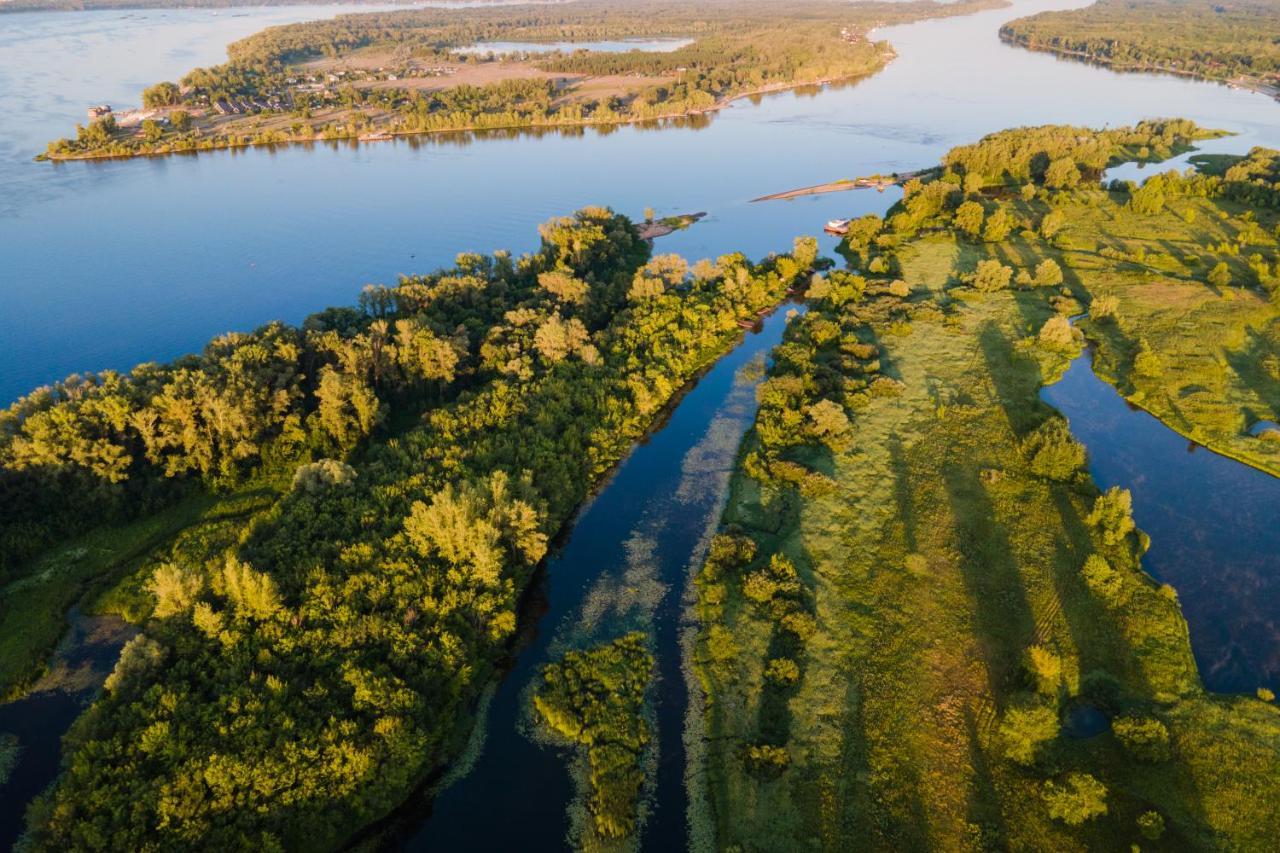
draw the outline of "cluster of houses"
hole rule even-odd
[[[413,63],[394,71],[383,67],[372,70],[359,69],[334,71],[286,78],[287,87],[282,91],[265,93],[254,96],[237,96],[211,101],[203,96],[192,98],[189,103],[199,108],[193,113],[199,116],[204,108],[221,116],[243,115],[267,112],[283,113],[294,109],[293,93],[311,93],[330,98],[336,95],[333,85],[345,82],[375,80],[397,81],[403,79],[449,76],[457,74],[457,67],[448,65],[420,65]],[[162,124],[169,123],[164,111],[141,109],[116,113],[108,103],[88,107],[87,116],[91,122],[111,115],[120,127],[138,126],[146,119],[156,120]]]
[[[216,100],[211,104],[211,108],[220,115],[240,115],[263,112],[284,112],[293,109],[293,99],[287,92],[281,95],[274,95],[254,97],[237,97]]]

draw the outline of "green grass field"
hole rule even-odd
[[[708,782],[721,847],[744,850],[1109,849],[1265,848],[1278,826],[1272,805],[1280,799],[1280,711],[1252,698],[1211,697],[1201,689],[1176,597],[1140,571],[1137,535],[1109,545],[1087,521],[1098,492],[1083,469],[1064,482],[1036,476],[1020,448],[1027,435],[1053,414],[1036,393],[1064,369],[1072,352],[1037,344],[1036,334],[1065,294],[1118,293],[1123,317],[1159,292],[1084,267],[1085,250],[1060,252],[1034,236],[983,248],[942,235],[916,239],[897,251],[911,298],[880,295],[827,317],[878,349],[879,372],[901,383],[897,395],[873,395],[854,406],[849,444],[835,452],[810,448],[792,458],[829,477],[830,488],[805,496],[737,474],[724,525],[745,531],[759,546],[744,575],[777,552],[798,566],[817,626],[800,653],[801,682],[782,693],[764,680],[774,628],[732,577],[700,584],[699,672],[710,694]],[[1111,733],[1085,740],[1060,734],[1042,745],[1029,767],[1012,760],[1002,725],[1016,708],[1048,707],[1056,717],[1084,693],[1115,711],[1159,718],[1170,734],[1172,758],[1155,764],[1137,764]],[[989,252],[1025,268],[1047,255],[1073,263],[1063,287],[985,294],[945,289]],[[1076,827],[1050,817],[1045,780],[1063,781],[1072,771],[1087,772],[1106,785],[1106,814]],[[742,749],[764,738],[783,742],[790,767],[772,776],[751,772]],[[1104,555],[1120,606],[1101,598],[1080,573],[1090,554]],[[1259,299],[1251,295],[1221,304],[1220,321],[1237,328],[1257,317]],[[1156,811],[1168,827],[1157,842],[1141,836],[1137,817]],[[1057,665],[1048,685],[1026,664],[1032,648]],[[1180,371],[1171,340],[1147,329],[1148,340]],[[1068,236],[1083,243],[1083,227]]]

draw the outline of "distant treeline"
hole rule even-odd
[[[79,11],[141,9],[218,9],[227,8],[310,5],[322,6],[335,4],[339,0],[9,0],[9,2],[0,2],[0,13],[35,11]],[[398,4],[411,5],[414,0],[340,0],[345,4]],[[459,3],[484,2],[484,0],[450,0]]]
[[[1280,0],[1101,0],[1090,7],[1070,11],[1046,12],[1009,22],[1000,31],[1005,40],[1022,46],[1079,56],[1123,70],[1165,70],[1222,80],[1243,76],[1275,80],[1280,78]]]
[[[617,123],[693,114],[758,89],[857,77],[878,71],[889,54],[888,44],[868,42],[862,33],[873,25],[966,13],[999,4],[1001,0],[967,0],[949,5],[926,2],[851,5],[809,0],[785,7],[758,2],[732,3],[715,0],[695,7],[659,0],[623,5],[602,0],[585,0],[568,5],[426,9],[347,15],[325,20],[269,28],[229,45],[227,64],[190,70],[177,84],[161,83],[148,89],[144,97],[161,89],[172,96],[151,105],[207,112],[220,100],[287,98],[294,121],[262,129],[255,120],[153,124],[138,134],[120,130],[109,116],[77,128],[76,137],[51,141],[47,154],[53,158],[171,153],[248,145],[358,137],[373,130],[405,133]],[[458,48],[486,41],[572,42],[667,36],[690,37],[695,42],[674,52],[580,53],[552,56],[533,62],[539,69],[573,75],[633,75],[635,83],[608,97],[577,96],[573,89],[542,79],[515,79],[483,86],[457,85],[426,92],[409,87],[340,83],[320,94],[295,90],[299,62],[347,56],[360,50],[389,50],[399,63],[411,59],[445,65],[476,60],[453,53]],[[313,117],[323,109],[331,112],[323,121]]]

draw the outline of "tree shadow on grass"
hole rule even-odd
[[[961,570],[967,592],[973,605],[975,624],[986,661],[991,695],[999,705],[1005,692],[1017,681],[1021,653],[1034,634],[1035,621],[1005,526],[997,520],[994,506],[979,478],[977,464],[947,463],[942,471],[956,526],[956,545],[961,557]]]
[[[1039,425],[1047,414],[1047,408],[1041,404],[1026,405],[1025,401],[1036,400],[1042,380],[1039,367],[1034,361],[1018,356],[1004,333],[996,323],[986,323],[979,332],[979,340],[999,404],[1004,412],[1009,426],[1018,437],[1022,437]]]
[[[889,447],[891,467],[894,473],[894,494],[897,510],[897,517],[902,525],[903,535],[907,553],[914,553],[917,549],[917,542],[913,491],[910,479],[910,465],[906,458],[905,450],[899,435],[895,432],[889,438]]]
[[[1062,535],[1055,537],[1053,582],[1063,617],[1077,650],[1081,675],[1099,669],[1137,679],[1143,692],[1151,692],[1133,649],[1114,619],[1091,593],[1079,574],[1087,558],[1094,550],[1088,528],[1072,500],[1062,487],[1054,487],[1050,492],[1060,520]]]
[[[1276,355],[1267,340],[1255,330],[1251,328],[1246,330],[1248,340],[1242,348],[1225,353],[1228,362],[1241,381],[1271,409],[1265,416],[1252,415],[1255,420],[1266,420],[1275,419],[1280,413],[1280,381],[1269,374],[1262,363],[1266,357]]]
[[[982,746],[977,721],[970,709],[965,714],[965,726],[970,763],[973,769],[973,785],[967,806],[967,821],[978,827],[981,833],[981,849],[988,851],[1008,851],[1005,823],[1000,805],[1000,797],[985,753]]]

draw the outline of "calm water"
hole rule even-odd
[[[1132,491],[1135,522],[1153,541],[1142,562],[1148,573],[1177,589],[1202,677],[1208,689],[1223,692],[1252,692],[1261,685],[1280,691],[1280,526],[1275,525],[1274,508],[1280,504],[1280,479],[1204,449],[1184,438],[1147,413],[1130,407],[1114,388],[1093,374],[1091,352],[1078,358],[1059,382],[1044,389],[1041,397],[1068,416],[1073,434],[1088,447],[1090,471],[1100,487],[1122,486]]]
[[[668,422],[633,452],[598,497],[579,515],[563,549],[547,563],[544,585],[538,590],[536,632],[498,687],[489,710],[483,751],[469,773],[438,796],[417,830],[412,819],[404,820],[406,850],[550,850],[562,847],[569,827],[565,806],[573,796],[564,753],[535,743],[521,731],[529,726],[527,694],[547,660],[558,656],[567,641],[596,642],[656,626],[658,751],[657,796],[643,833],[647,847],[674,851],[685,847],[684,753],[681,738],[686,699],[677,632],[686,576],[719,516],[739,441],[755,416],[754,388],[763,377],[764,354],[780,342],[787,315],[780,309],[700,379],[673,412]],[[500,821],[485,819],[496,809],[503,815]]]
[[[72,627],[53,660],[50,671],[23,700],[0,705],[0,733],[17,737],[20,750],[18,759],[7,782],[0,786],[0,850],[9,850],[19,836],[27,803],[53,781],[59,769],[61,736],[92,700],[102,682],[113,668],[121,646],[135,631],[116,617],[87,617],[73,614],[70,618]]]
[[[1124,75],[1001,46],[996,34],[1000,22],[1018,14],[1082,0],[1039,0],[1006,10],[882,31],[901,55],[886,71],[855,86],[738,102],[700,129],[622,129],[472,141],[472,137],[233,152],[103,163],[30,163],[48,138],[68,133],[90,102],[135,100],[142,85],[221,58],[224,43],[267,22],[316,16],[315,8],[207,12],[38,14],[0,17],[0,188],[0,298],[0,400],[78,370],[120,368],[197,349],[212,335],[281,318],[295,321],[321,306],[352,303],[363,284],[447,264],[460,250],[533,249],[537,223],[585,204],[602,203],[635,215],[651,206],[663,214],[707,209],[709,220],[662,243],[662,250],[703,257],[740,249],[754,255],[787,248],[794,235],[816,232],[828,218],[883,209],[895,196],[867,192],[753,206],[747,201],[766,193],[838,178],[932,164],[949,147],[1005,126],[1056,120],[1090,124],[1131,122],[1147,116],[1179,114],[1244,133],[1229,144],[1280,143],[1280,105],[1260,95],[1170,78]]]
[[[706,258],[738,249],[754,256],[788,248],[795,235],[816,233],[828,218],[884,211],[899,195],[866,191],[750,205],[759,195],[839,178],[932,165],[946,149],[1003,127],[1037,123],[1128,124],[1146,117],[1181,115],[1240,134],[1205,148],[1240,152],[1257,143],[1280,147],[1280,104],[1259,95],[1170,77],[1126,75],[1002,46],[996,35],[1000,22],[1043,9],[1085,5],[1086,0],[1038,0],[971,17],[881,30],[900,55],[883,73],[853,85],[738,102],[709,120],[664,128],[423,138],[362,146],[343,144],[98,163],[36,164],[29,160],[49,138],[68,133],[90,102],[135,102],[142,86],[221,59],[225,43],[272,23],[319,17],[334,10],[303,8],[0,16],[0,298],[0,401],[77,370],[128,366],[197,349],[212,335],[354,301],[362,284],[447,264],[460,250],[534,249],[537,223],[585,204],[606,204],[626,213],[711,211],[707,221],[659,242],[659,250]],[[732,453],[755,405],[738,369],[778,340],[783,320],[778,314],[700,382],[647,444],[639,448],[582,516],[547,572],[543,619],[491,703],[486,742],[471,773],[441,796],[423,824],[406,812],[400,823],[406,846],[453,850],[559,846],[568,827],[564,809],[570,789],[561,756],[521,734],[521,696],[539,665],[585,626],[604,635],[632,624],[652,624],[659,656],[657,805],[646,826],[646,848],[683,847],[684,818],[680,726],[686,696],[674,640],[685,573],[718,509]],[[1277,568],[1275,534],[1262,512],[1270,479],[1227,462],[1222,481],[1168,460],[1217,466],[1225,461],[1123,419],[1097,420],[1109,399],[1076,368],[1050,392],[1089,446],[1098,482],[1133,487],[1138,521],[1155,539],[1147,566],[1180,589],[1207,681],[1226,690],[1275,679],[1274,636],[1264,630]],[[1183,500],[1186,482],[1198,483],[1196,499],[1224,501],[1218,517]],[[52,772],[58,720],[34,749]],[[1216,519],[1213,530],[1177,519]]]

